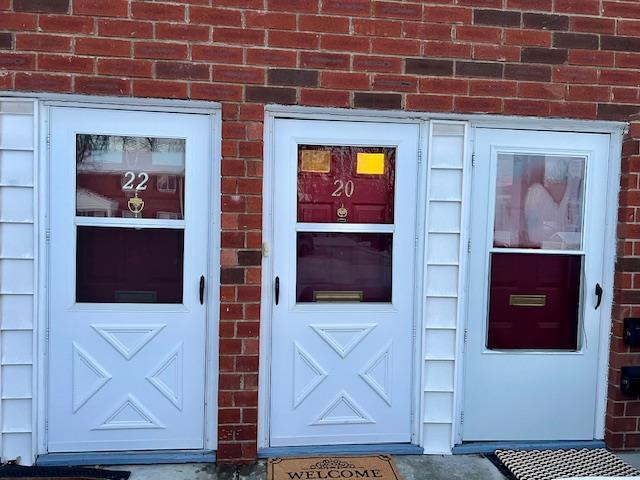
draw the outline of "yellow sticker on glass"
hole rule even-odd
[[[380,175],[384,175],[384,165],[385,155],[382,153],[365,153],[359,152],[357,155],[357,174]]]
[[[301,171],[305,172],[324,173],[329,173],[331,169],[331,152],[327,150],[303,150],[301,158]]]

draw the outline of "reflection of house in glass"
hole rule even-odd
[[[80,134],[76,138],[76,163],[77,173],[76,213],[80,216],[109,217],[130,217],[168,219],[184,219],[185,157],[185,139],[178,139]],[[129,206],[129,200],[136,196],[144,200],[144,209],[138,214],[133,214]]]

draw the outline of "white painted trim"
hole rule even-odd
[[[608,393],[608,371],[610,351],[610,336],[612,320],[613,293],[615,270],[619,197],[621,166],[621,154],[623,138],[623,132],[611,133],[610,142],[610,151],[608,161],[609,169],[608,173],[606,207],[605,232],[602,284],[604,288],[603,302],[600,307],[600,342],[599,349],[596,411],[597,415],[595,427],[594,438],[604,439],[605,427],[606,408]]]
[[[34,462],[36,455],[47,454],[46,421],[47,377],[48,369],[47,352],[48,346],[45,336],[48,326],[48,315],[49,255],[46,235],[49,228],[50,157],[48,145],[50,108],[54,106],[138,110],[174,113],[190,113],[210,116],[211,134],[210,158],[207,164],[207,173],[210,179],[209,200],[209,213],[208,245],[209,253],[207,297],[207,333],[205,341],[206,355],[204,446],[203,451],[215,450],[217,446],[218,389],[219,301],[220,250],[221,132],[221,107],[217,103],[111,97],[92,97],[79,95],[25,94],[10,92],[11,96],[22,99],[31,98],[35,104],[34,111],[39,112],[39,117],[36,121],[38,135],[34,162],[37,168],[34,174],[34,188],[36,192],[37,210],[34,220],[37,255],[37,272],[34,311],[34,373],[33,448]]]
[[[475,126],[499,128],[541,130],[548,131],[555,131],[603,133],[618,133],[627,129],[627,123],[612,121],[563,119],[536,117],[527,117],[500,115],[414,112],[406,111],[374,110],[273,105],[266,105],[265,112],[275,118],[304,118],[320,120],[325,119],[342,119],[354,121],[393,122],[417,120],[436,120],[465,121],[470,122]]]

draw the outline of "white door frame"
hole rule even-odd
[[[211,186],[209,191],[208,216],[211,220],[208,229],[208,253],[206,303],[207,308],[205,350],[206,348],[205,380],[204,451],[217,450],[217,417],[218,371],[219,357],[218,353],[220,262],[219,254],[220,244],[220,221],[221,105],[212,102],[157,100],[105,97],[91,97],[79,95],[41,95],[37,111],[40,119],[38,125],[38,153],[36,157],[34,177],[37,188],[36,217],[38,222],[35,226],[38,244],[38,257],[35,289],[37,293],[34,332],[35,351],[33,405],[34,424],[33,449],[35,456],[48,454],[46,421],[47,413],[49,295],[50,269],[48,236],[49,228],[49,200],[52,189],[50,183],[50,153],[48,144],[50,124],[50,107],[62,107],[163,112],[209,115],[211,138],[211,158],[207,165],[207,177]]]
[[[274,302],[273,287],[273,252],[274,217],[273,213],[275,193],[274,148],[273,144],[275,123],[279,119],[287,116],[268,111],[268,106],[265,112],[263,174],[263,243],[262,284],[260,318],[259,396],[258,403],[258,450],[270,447],[270,411],[272,320]],[[314,113],[315,108],[309,107],[309,113],[295,116],[298,120],[324,120],[362,122],[419,124],[419,153],[417,200],[419,201],[416,216],[416,235],[418,239],[415,261],[423,262],[423,234],[426,208],[425,197],[427,163],[423,152],[426,152],[427,131],[425,123],[411,118],[399,118],[392,115],[388,116],[368,115],[347,114],[325,116]],[[412,326],[413,336],[412,342],[413,358],[411,380],[411,444],[419,445],[421,410],[420,394],[422,369],[421,365],[422,345],[418,331],[422,326],[422,302],[419,294],[422,290],[423,278],[421,269],[416,268],[414,274],[415,285]]]

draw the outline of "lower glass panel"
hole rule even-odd
[[[487,348],[492,349],[523,349],[578,350],[578,332],[580,305],[580,286],[582,257],[578,255],[551,255],[508,253],[492,253],[491,260],[489,313]]]
[[[392,294],[392,233],[297,233],[297,302],[391,302]]]
[[[180,229],[150,229],[87,227],[77,227],[76,280],[76,301],[96,303],[161,303],[178,304],[183,302],[183,265],[184,231]]]

